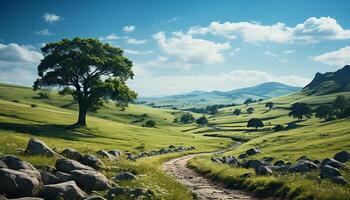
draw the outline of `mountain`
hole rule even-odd
[[[315,77],[314,78],[308,85],[304,87],[302,91],[310,95],[321,95],[334,93],[350,91],[350,65],[347,65],[340,69],[335,72],[328,72],[323,74],[321,73],[316,73]]]
[[[146,98],[148,97],[139,98],[138,101],[148,104],[153,104],[157,106],[163,106],[183,108],[198,107],[203,107],[208,105],[219,104],[223,104],[242,103],[245,99],[249,98],[256,99],[267,99],[288,94],[299,91],[302,88],[286,85],[281,83],[275,82],[267,82],[255,86],[243,88],[227,91],[194,91],[184,94],[175,95],[158,98]]]

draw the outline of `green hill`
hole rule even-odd
[[[222,92],[223,91],[213,91],[209,92],[201,91],[195,91],[185,94],[175,95],[162,97],[152,98],[139,98],[138,101],[148,104],[154,104],[157,106],[165,106],[183,108],[200,107],[204,107],[208,105],[218,104],[222,104],[243,103],[245,99],[250,98],[255,100],[262,99],[267,99],[292,93],[299,91],[302,88],[287,85],[275,82],[267,82],[252,87],[242,88],[234,90]]]
[[[320,95],[333,93],[350,91],[350,66],[348,65],[347,65],[335,72],[329,72],[322,74],[317,72],[314,78],[308,85],[304,87],[302,91],[305,92],[310,95]]]

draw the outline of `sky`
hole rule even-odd
[[[95,38],[101,41],[123,49],[126,57],[133,61],[134,78],[126,83],[141,96],[152,96],[169,95],[199,90],[209,91],[216,90],[225,91],[255,85],[260,83],[274,81],[296,86],[305,86],[314,76],[316,72],[334,71],[350,63],[350,1],[346,0],[297,0],[293,1],[275,0],[216,0],[179,0],[175,1],[147,0],[103,1],[91,0],[87,1],[79,0],[36,1],[0,0],[0,82],[30,86],[37,77],[37,67],[42,57],[40,48],[47,43],[54,42],[67,38]]]

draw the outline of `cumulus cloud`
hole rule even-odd
[[[133,44],[137,45],[146,43],[146,40],[140,40],[131,38],[127,40],[128,45],[129,44]]]
[[[47,29],[42,29],[44,30],[39,30],[34,32],[38,35],[48,36],[53,34]]]
[[[128,54],[139,55],[145,55],[152,54],[153,52],[152,50],[142,51],[127,49],[125,49],[124,52]]]
[[[295,53],[295,50],[284,50],[283,52],[286,54],[291,54]]]
[[[265,82],[274,81],[296,86],[304,86],[309,83],[310,79],[294,75],[279,76],[270,74],[266,72],[251,70],[236,70],[226,73],[222,73],[214,75],[193,75],[159,76],[156,77],[146,73],[140,66],[136,65],[137,69],[135,79],[128,83],[131,87],[144,96],[163,95],[169,95],[196,90],[202,90],[209,91],[216,90],[225,91],[245,87],[251,86]],[[185,83],[191,83],[189,84],[183,84]]]
[[[177,59],[177,61],[189,64],[189,65],[196,64],[210,64],[222,62],[225,59],[221,51],[231,48],[229,43],[216,43],[208,40],[200,39],[196,39],[192,37],[192,36],[188,34],[184,34],[180,32],[173,32],[172,37],[166,38],[164,32],[159,32],[155,34],[154,33],[153,37],[157,42],[161,50],[163,50],[167,55]]]
[[[136,27],[133,25],[131,26],[124,26],[122,30],[125,32],[131,32],[135,31]]]
[[[42,54],[34,50],[29,46],[23,46],[13,43],[7,44],[9,45],[4,44],[0,44],[0,82],[4,82],[17,84],[28,85],[32,85],[35,78],[36,72],[36,68],[42,58]]]
[[[312,56],[312,60],[324,63],[325,64],[340,67],[342,67],[350,64],[350,46],[347,46],[345,47],[335,51],[329,52],[313,57]]]
[[[208,34],[219,35],[231,39],[241,38],[245,41],[251,43],[271,42],[282,43],[290,43],[300,41],[310,43],[317,42],[323,40],[335,40],[350,39],[350,30],[343,29],[334,18],[328,17],[322,17],[318,18],[314,17],[310,17],[304,22],[292,27],[287,26],[283,23],[278,22],[271,25],[263,25],[259,23],[251,22],[227,22],[223,23],[217,22],[211,22],[208,26],[204,27],[199,26],[190,28],[188,32],[190,34]]]
[[[264,54],[271,57],[277,58],[277,60],[281,62],[286,63],[288,62],[288,59],[284,58],[281,58],[279,54],[274,53],[270,51],[265,51]]]
[[[59,16],[55,14],[47,13],[46,13],[43,15],[43,19],[47,22],[52,23],[64,20],[64,17]]]

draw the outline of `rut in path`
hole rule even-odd
[[[178,181],[187,186],[197,195],[199,199],[206,200],[234,200],[232,199],[241,200],[255,200],[259,199],[242,191],[226,189],[221,183],[214,182],[191,169],[187,168],[187,164],[189,160],[197,156],[204,155],[208,155],[212,153],[204,153],[202,154],[195,154],[189,155],[171,160],[163,164],[163,170],[168,173],[176,177]],[[216,153],[221,153],[228,150],[235,148],[240,145],[237,143],[227,148]]]

